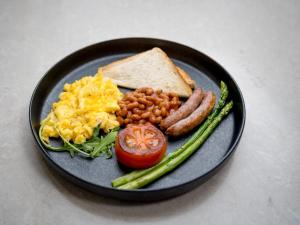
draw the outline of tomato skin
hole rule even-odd
[[[166,152],[167,147],[167,143],[165,138],[161,131],[151,125],[131,125],[123,130],[119,132],[119,133],[116,139],[115,146],[115,151],[118,161],[122,164],[130,168],[137,169],[149,168],[153,166],[161,161]],[[131,129],[134,128],[155,131],[157,140],[159,138],[159,145],[157,148],[147,149],[142,150],[137,148],[127,148],[124,142],[126,135],[130,135],[134,134],[128,129]]]

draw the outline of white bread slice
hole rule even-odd
[[[112,63],[100,68],[102,70],[104,77],[108,77],[112,79],[116,84],[123,87],[130,88],[134,89],[142,87],[151,87],[154,89],[161,89],[166,92],[173,92],[177,93],[180,97],[188,97],[192,94],[192,90],[189,85],[185,82],[179,74],[177,69],[173,62],[169,58],[160,48],[156,47],[152,49],[118,61]]]

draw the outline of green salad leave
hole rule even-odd
[[[44,125],[44,123],[42,123],[39,130],[39,137],[43,145],[46,147],[50,150],[59,152],[60,151],[68,151],[72,157],[76,154],[80,154],[87,157],[95,158],[104,155],[105,155],[107,159],[112,157],[112,152],[111,150],[114,144],[119,128],[116,128],[112,130],[107,134],[103,136],[99,136],[100,134],[100,130],[99,126],[94,129],[93,135],[91,139],[81,144],[77,144],[71,143],[68,140],[64,139],[62,135],[59,135],[63,142],[63,145],[58,147],[53,146],[46,142],[42,139],[42,132]]]

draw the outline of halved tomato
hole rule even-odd
[[[119,132],[115,144],[115,150],[118,161],[122,164],[128,167],[136,169],[148,168],[160,162],[165,154],[167,147],[167,142],[165,137],[162,132],[152,125],[129,125],[124,129]]]

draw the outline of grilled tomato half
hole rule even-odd
[[[127,127],[119,132],[115,144],[115,150],[118,161],[122,164],[128,167],[136,169],[148,168],[160,162],[165,154],[167,147],[167,142],[165,137],[161,131],[152,125],[128,125]]]

